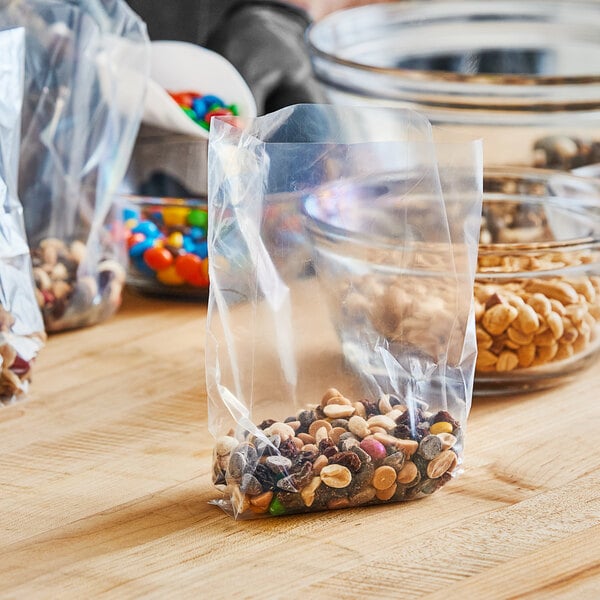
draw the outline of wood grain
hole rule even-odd
[[[237,523],[208,503],[214,494],[209,474],[212,439],[208,433],[203,363],[205,305],[143,298],[128,294],[119,315],[99,326],[52,336],[39,358],[29,400],[0,410],[0,598],[324,598],[355,599],[442,598],[597,599],[600,595],[600,404],[597,400],[600,378],[597,366],[588,369],[576,381],[550,391],[517,397],[475,400],[468,425],[465,473],[432,497],[411,503]]]

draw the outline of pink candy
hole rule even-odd
[[[360,448],[370,455],[373,460],[383,459],[387,456],[387,452],[385,447],[382,443],[375,439],[365,439],[360,442]]]

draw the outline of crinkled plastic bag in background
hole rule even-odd
[[[0,3],[0,30],[21,25],[26,29],[25,89],[19,179],[19,193],[24,209],[26,229],[33,260],[37,299],[43,314],[46,330],[53,331],[94,324],[113,314],[120,304],[125,272],[126,257],[117,218],[111,213],[114,193],[125,172],[140,122],[149,67],[149,43],[145,25],[122,0],[22,0]]]
[[[225,119],[212,122],[209,144],[209,243],[210,285],[206,362],[210,430],[214,437],[213,479],[223,498],[214,502],[238,519],[408,500],[434,492],[462,469],[465,427],[471,401],[476,347],[472,302],[482,198],[481,143],[437,142],[428,121],[416,113],[397,109],[298,105],[252,120],[243,129]]]
[[[1,205],[0,220],[0,405],[10,403],[24,396],[27,391],[34,361],[45,339],[42,317],[35,299],[29,250],[25,237],[22,209],[17,196],[17,179],[23,86],[24,52],[24,29],[14,29],[0,32],[0,197]]]

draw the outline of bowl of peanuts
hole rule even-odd
[[[600,187],[597,182],[553,171],[497,167],[484,171],[484,195],[477,269],[474,286],[475,314],[478,352],[476,365],[474,394],[495,395],[544,389],[566,381],[597,360],[600,352]]]

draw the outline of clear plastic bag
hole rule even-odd
[[[215,438],[212,478],[223,497],[214,502],[237,518],[286,514],[407,500],[434,492],[459,472],[462,461],[466,420],[470,408],[476,347],[473,313],[473,286],[481,213],[482,181],[481,147],[478,142],[446,143],[417,113],[392,109],[297,105],[251,121],[245,126],[225,120],[213,121],[209,142],[209,241],[210,287],[206,365],[210,431]]]
[[[45,340],[43,321],[35,299],[30,256],[25,236],[22,208],[17,197],[17,179],[20,133],[21,106],[23,93],[24,45],[24,29],[15,29],[0,32],[0,119],[2,123],[0,130],[0,367],[0,406],[23,397],[27,391],[34,361]]]
[[[25,86],[19,176],[19,190],[33,262],[37,297],[48,332],[97,323],[110,315],[119,307],[125,274],[125,257],[122,236],[113,225],[111,212],[114,191],[125,173],[140,121],[149,66],[149,44],[144,23],[120,0],[21,0],[0,3],[0,30],[20,25],[26,29]]]

